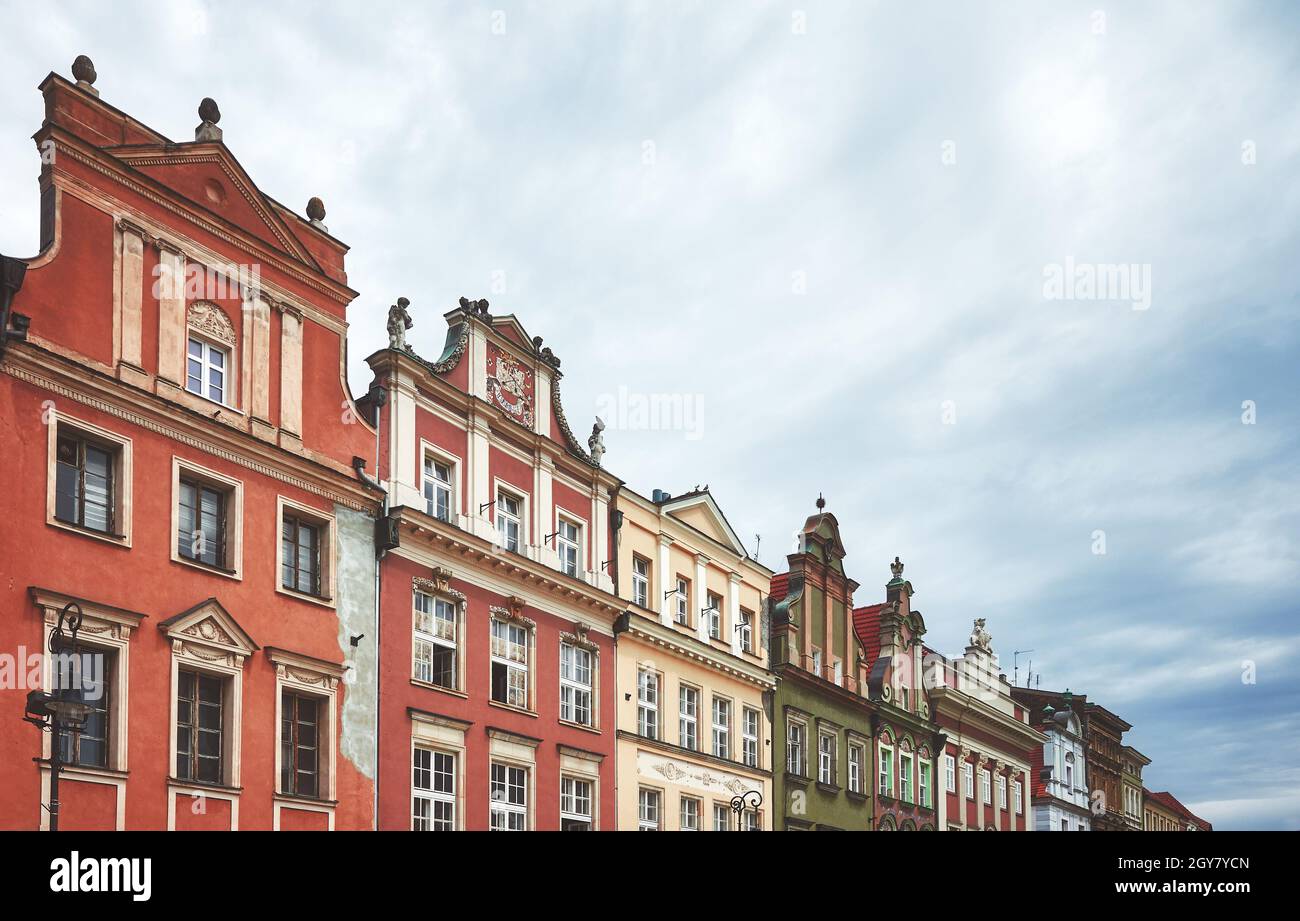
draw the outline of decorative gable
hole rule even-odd
[[[747,551],[736,533],[731,527],[717,503],[707,489],[666,501],[662,506],[663,511],[719,542],[729,547],[740,556],[747,557]]]
[[[158,627],[172,642],[176,654],[189,655],[204,661],[222,663],[236,668],[260,648],[215,598],[210,598],[195,606],[161,622]]]

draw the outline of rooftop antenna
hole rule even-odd
[[[1013,682],[1013,686],[1018,683],[1018,657],[1022,654],[1029,654],[1035,650],[1031,649],[1029,650],[1015,650],[1013,653],[1014,661]],[[1032,681],[1032,659],[1029,663],[1030,668],[1028,672],[1029,677],[1027,681]]]

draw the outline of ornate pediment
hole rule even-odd
[[[259,648],[233,617],[215,598],[210,598],[195,606],[159,623],[159,629],[172,641],[174,652],[210,662],[221,663],[236,667],[242,666],[244,660]]]
[[[187,313],[187,323],[190,328],[219,342],[234,347],[238,341],[233,325],[222,309],[213,303],[206,301],[197,301],[190,304]]]

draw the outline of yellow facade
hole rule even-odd
[[[617,639],[618,699],[616,769],[618,828],[735,830],[738,818],[747,827],[770,828],[771,764],[770,677],[762,635],[761,613],[769,591],[771,571],[750,559],[708,491],[651,500],[623,488],[615,505],[623,518],[618,534],[618,592],[628,603],[626,622]],[[744,798],[743,818],[732,809],[737,797]]]

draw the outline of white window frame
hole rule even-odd
[[[865,759],[865,752],[863,744],[850,742],[848,746],[848,791],[855,793],[862,793],[862,772]]]
[[[723,639],[722,630],[722,606],[725,602],[721,596],[711,592],[706,592],[707,612],[709,617],[707,634],[710,639],[719,640]]]
[[[193,395],[230,409],[236,408],[235,402],[230,398],[233,388],[234,375],[233,370],[234,349],[230,345],[217,343],[209,338],[199,334],[191,327],[187,331],[187,338],[185,350],[185,391]],[[201,370],[200,390],[191,390],[189,368],[190,362],[198,360]],[[212,397],[211,374],[214,369],[220,373],[222,382],[220,397]],[[212,361],[213,354],[220,354],[222,358],[221,367],[217,368]],[[191,347],[194,343],[200,346],[200,356],[191,355]]]
[[[878,778],[877,787],[880,794],[891,798],[895,795],[893,791],[894,785],[894,750],[892,744],[886,744],[882,741],[878,746]]]
[[[729,698],[714,694],[712,698],[711,709],[711,724],[712,754],[716,757],[731,760],[731,721],[734,708],[733,701]],[[719,719],[720,709],[725,711],[725,716],[720,723]]]
[[[463,655],[459,642],[461,631],[461,604],[441,595],[436,591],[414,586],[412,596],[412,679],[424,685],[447,690],[462,691],[461,668]],[[453,655],[453,684],[449,686],[434,682],[431,663],[429,678],[421,677],[418,672],[419,659],[418,655],[422,645],[437,646],[451,650]],[[450,608],[451,638],[444,637],[442,624],[448,619],[439,615],[439,607]],[[421,614],[427,614],[433,631],[422,630],[419,625]],[[429,611],[420,610],[420,601],[423,597],[429,599]]]
[[[713,802],[712,806],[713,818],[713,831],[731,831],[731,819],[733,812],[729,804]]]
[[[680,575],[676,576],[676,594],[677,610],[674,617],[674,623],[685,626],[690,627],[690,604],[691,580]]]
[[[753,653],[753,625],[754,613],[746,609],[742,608],[740,612],[740,639],[742,652],[749,653]]]
[[[595,651],[583,645],[563,640],[560,645],[560,721],[591,728],[595,727],[595,686],[597,663],[597,655]],[[586,707],[587,715],[585,720],[579,717],[580,707],[576,704],[582,694],[586,694]],[[565,650],[572,652],[572,675],[566,676]],[[586,657],[586,683],[582,681],[579,663],[582,657]],[[570,715],[565,715],[566,707],[572,711]]]
[[[495,700],[489,685],[489,703],[531,712],[533,682],[532,678],[534,631],[532,626],[516,619],[499,615],[493,612],[489,619],[489,643],[490,659],[489,682],[491,686],[491,665],[500,665],[506,669],[506,701]],[[504,628],[505,634],[502,642],[511,647],[521,644],[525,653],[523,664],[497,652],[497,627]],[[523,703],[518,703],[514,698],[518,689],[511,680],[511,675],[523,674]],[[515,642],[513,631],[520,631],[524,635],[522,644]]]
[[[632,602],[645,609],[649,609],[651,577],[651,563],[648,559],[634,554],[632,564]]]
[[[902,801],[914,805],[914,790],[913,771],[915,759],[911,752],[906,750],[899,753],[899,794]]]
[[[1014,798],[1015,814],[1019,815],[1023,813],[1023,786],[1020,780],[1014,781]]]
[[[787,717],[786,752],[786,771],[799,777],[806,776],[804,768],[805,764],[807,740],[807,724],[802,720]]]
[[[638,831],[658,831],[662,829],[663,813],[663,791],[655,788],[639,787],[638,792]],[[653,806],[653,816],[649,815]]]
[[[560,805],[561,829],[565,821],[576,822],[585,822],[590,830],[595,830],[595,818],[594,813],[596,793],[596,785],[592,778],[563,774],[561,778]],[[586,813],[579,811],[584,797],[579,795],[579,785],[586,786]]]
[[[460,463],[458,458],[432,446],[429,442],[421,439],[421,493],[425,500],[425,510],[431,517],[458,526],[461,515],[459,481]],[[439,491],[445,492],[448,498],[446,519],[440,519],[437,513],[437,495]],[[441,481],[431,469],[431,464],[440,464],[448,469],[448,481]]]
[[[997,783],[998,807],[1003,810],[1007,809],[1008,804],[1007,797],[1007,792],[1006,777],[1001,774],[997,774]]]
[[[699,703],[702,689],[685,683],[679,683],[679,746],[692,751],[699,751]],[[691,705],[688,712],[687,702],[690,697]]]
[[[584,522],[569,513],[557,512],[555,528],[555,547],[560,571],[574,578],[583,579],[585,570],[583,551],[584,547]],[[563,533],[566,527],[573,530],[575,536],[569,537]],[[572,563],[572,571],[570,571],[570,559]]]
[[[974,769],[973,764],[967,761],[963,761],[963,791],[966,799],[974,799]]]
[[[638,734],[645,738],[657,740],[660,738],[660,717],[661,678],[658,672],[642,665],[638,670],[637,696],[638,710]]]
[[[423,744],[412,745],[412,829],[424,831],[453,831],[459,828],[459,809],[457,793],[459,784],[458,754]],[[437,774],[436,766],[439,757],[450,759],[452,768],[451,776],[452,788],[450,793],[435,790],[434,778]],[[417,775],[416,760],[422,754],[428,754],[430,784],[428,788],[417,787],[415,779]],[[436,823],[446,821],[435,818],[437,804],[449,805],[451,809],[450,829],[440,829],[433,827]],[[415,813],[415,803],[416,799],[428,803],[428,821],[430,827],[422,829],[417,827],[420,820]]]
[[[493,831],[528,831],[531,826],[531,770],[527,766],[493,758],[489,765],[489,828]],[[508,797],[510,788],[517,787],[522,789],[524,801],[522,805],[497,798],[494,794],[494,788],[497,783],[497,768],[502,770],[504,785]],[[510,828],[511,817],[520,816],[523,828]],[[522,784],[514,784],[514,771],[522,775]],[[504,820],[505,827],[497,827],[498,819]]]
[[[696,797],[681,794],[679,802],[679,831],[699,831],[702,818],[702,800]],[[688,805],[694,807],[688,816]]]
[[[742,740],[741,759],[744,765],[755,768],[759,767],[760,758],[759,737],[761,730],[761,716],[759,711],[752,707],[742,705],[741,716],[741,736]]]
[[[815,647],[812,651],[812,671],[818,678],[822,677],[822,666],[823,662],[822,651]]]
[[[495,487],[495,497],[493,502],[494,528],[498,545],[504,550],[526,556],[529,544],[528,531],[529,512],[528,498],[524,492],[509,484],[497,481]],[[503,502],[507,497],[516,504],[516,512],[504,511]],[[510,524],[514,524],[515,547],[509,545]]]
[[[929,760],[918,756],[917,763],[917,777],[918,805],[927,808],[933,808],[933,763]]]
[[[955,793],[956,789],[956,761],[953,755],[944,755],[945,779],[945,792],[950,793]]]
[[[986,769],[982,769],[980,773],[981,775],[981,788],[982,802],[987,805],[991,805],[992,801],[992,781],[990,772]]]
[[[836,734],[827,730],[818,730],[818,782],[827,785],[835,785],[835,768],[837,741]]]

